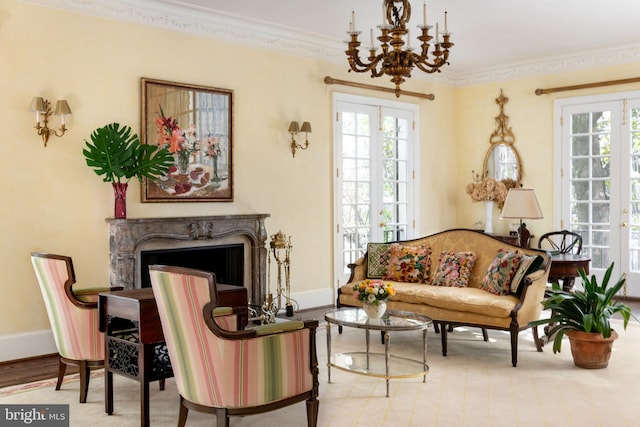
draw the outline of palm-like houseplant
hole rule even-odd
[[[87,165],[92,168],[98,176],[103,176],[103,181],[112,183],[115,196],[115,218],[126,218],[126,190],[130,179],[134,177],[141,181],[144,177],[154,179],[167,174],[174,162],[174,158],[167,149],[152,145],[142,144],[139,139],[137,134],[132,134],[131,127],[125,125],[121,126],[117,123],[111,123],[94,130],[91,135],[91,143],[85,140],[86,146],[83,150]]]
[[[552,312],[551,317],[532,322],[531,326],[549,325],[546,334],[549,338],[554,337],[553,344],[553,353],[560,352],[563,338],[565,334],[569,337],[575,364],[580,367],[591,368],[603,368],[607,366],[613,341],[617,338],[617,333],[611,328],[610,319],[614,314],[619,313],[623,320],[624,330],[632,316],[630,306],[613,299],[624,285],[626,280],[624,273],[614,284],[610,286],[610,280],[614,265],[613,262],[604,274],[601,284],[597,282],[595,275],[589,278],[581,268],[579,273],[583,283],[583,290],[575,290],[571,292],[563,291],[558,284],[554,283],[549,296],[542,301],[543,307]],[[586,348],[591,340],[604,348],[596,355],[583,359],[579,353]]]

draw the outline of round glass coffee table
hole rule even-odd
[[[432,319],[426,316],[409,312],[391,310],[387,310],[381,319],[370,319],[362,308],[338,308],[325,313],[327,336],[328,380],[331,384],[331,367],[358,374],[386,379],[386,397],[389,397],[389,380],[396,378],[413,378],[422,376],[425,383],[429,368],[426,362],[427,356],[427,329],[432,323]],[[366,336],[366,352],[353,352],[332,354],[331,347],[331,324],[341,327],[351,327],[365,330]],[[390,333],[397,331],[422,331],[423,345],[423,354],[422,361],[390,354]],[[370,352],[370,334],[371,330],[382,331],[385,348],[384,354]]]

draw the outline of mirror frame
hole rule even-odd
[[[502,89],[501,88],[500,96],[494,101],[500,106],[500,114],[495,117],[496,124],[496,128],[492,133],[490,137],[490,147],[485,155],[483,163],[483,176],[487,178],[497,178],[494,176],[488,176],[489,170],[488,163],[495,149],[500,145],[505,145],[511,149],[516,159],[517,175],[515,182],[515,187],[520,187],[522,176],[522,163],[518,152],[514,145],[515,141],[515,137],[511,129],[508,125],[509,118],[504,113],[504,105],[508,102],[508,98],[504,96]],[[505,179],[502,180],[504,183]]]

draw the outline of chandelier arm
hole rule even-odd
[[[356,54],[352,54],[348,57],[351,70],[362,73],[370,71],[373,73],[379,63],[383,58],[381,54],[376,56],[368,63],[364,63],[357,54],[357,51]],[[380,74],[375,77],[378,77],[383,74]]]

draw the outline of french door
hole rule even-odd
[[[375,99],[336,94],[334,98],[334,152],[335,174],[334,182],[335,194],[335,277],[337,287],[347,282],[350,272],[347,266],[366,253],[368,242],[385,242],[413,238],[415,225],[415,207],[417,203],[414,187],[416,172],[414,160],[417,154],[415,145],[417,106],[398,102],[388,102]]]
[[[561,185],[559,194],[561,227],[579,233],[583,238],[583,252],[591,257],[591,273],[600,277],[612,261],[616,266],[612,280],[625,272],[627,276],[627,286],[625,291],[628,296],[640,297],[640,92],[579,98],[558,101],[560,114],[561,150],[559,160],[561,164],[559,181]]]

